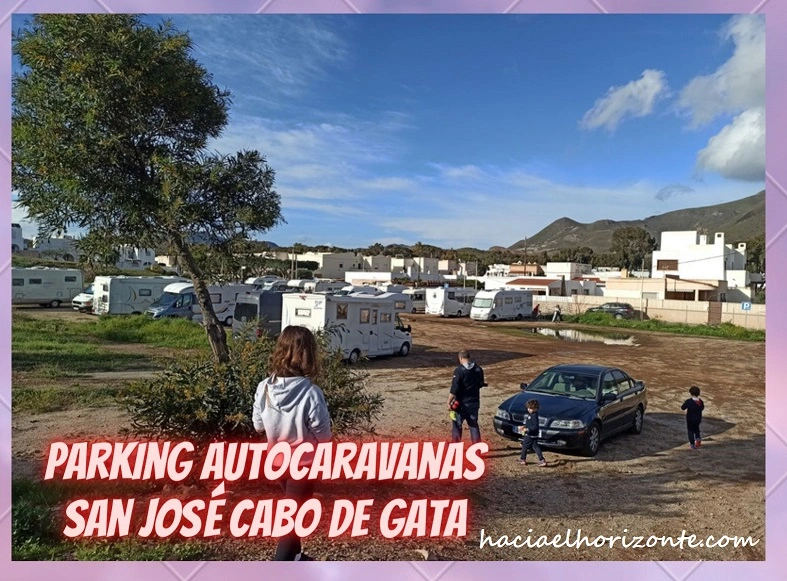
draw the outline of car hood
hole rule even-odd
[[[568,397],[524,391],[503,402],[499,407],[509,413],[526,414],[525,405],[528,400],[534,399],[539,402],[539,416],[546,418],[575,419],[594,414],[598,404],[594,401],[581,400]]]

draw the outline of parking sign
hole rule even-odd
[[[750,302],[742,302],[741,305],[741,309],[744,311],[750,311],[752,306],[752,303]]]

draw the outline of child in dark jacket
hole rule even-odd
[[[688,399],[682,404],[681,409],[686,411],[686,416],[688,436],[691,449],[695,449],[701,447],[700,423],[701,423],[704,404],[700,397],[700,388],[696,386],[692,386],[689,391],[692,397]]]
[[[539,404],[537,400],[532,399],[527,402],[526,407],[528,413],[525,417],[525,425],[520,428],[520,433],[525,437],[523,438],[519,464],[527,465],[526,457],[528,451],[531,447],[539,459],[539,466],[543,467],[547,465],[537,440],[539,433],[539,419],[538,412]]]

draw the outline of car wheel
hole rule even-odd
[[[348,362],[352,365],[353,365],[357,363],[360,357],[360,352],[356,349],[351,352],[348,358]]]
[[[521,321],[523,319],[523,315],[520,313],[516,315],[516,319],[517,321]]]
[[[227,317],[224,321],[225,326],[232,326],[233,321],[233,317]]]
[[[615,315],[615,319],[619,320],[623,319],[623,315],[618,313],[618,314]]]
[[[58,300],[54,300],[49,303],[49,306],[53,308],[57,308],[60,307],[61,303],[62,302]]]
[[[462,312],[460,309],[457,313],[457,317],[461,317],[462,316]]]
[[[411,310],[411,314],[416,314],[417,312],[416,308],[414,308]]]
[[[406,343],[403,343],[399,351],[399,355],[403,357],[408,355],[409,351],[410,351],[410,347],[409,343],[405,342]]]
[[[593,422],[588,430],[586,437],[584,448],[584,455],[591,457],[596,456],[599,450],[601,442],[601,425],[597,422]]]
[[[644,411],[642,406],[638,406],[634,416],[631,432],[635,434],[640,434],[642,431],[644,420]]]
[[[497,320],[497,316],[496,315],[492,315],[490,318],[491,321],[495,321]]]

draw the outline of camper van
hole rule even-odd
[[[321,279],[317,280],[309,281],[303,287],[303,291],[310,293],[335,293],[341,290],[347,286],[346,282],[340,281],[335,281],[327,279]]]
[[[336,292],[335,294],[342,296],[353,294],[377,295],[382,294],[380,290],[374,286],[352,285],[344,285],[342,289]]]
[[[531,316],[533,308],[533,293],[529,291],[509,289],[500,289],[496,290],[487,290],[479,291],[475,298],[470,315],[472,319],[485,321],[508,320],[521,320]]]
[[[384,298],[389,299],[394,301],[394,309],[396,313],[404,313],[411,314],[413,307],[411,298],[403,293],[388,292],[374,296],[377,298],[382,299]],[[359,296],[363,297],[368,295],[360,293],[348,296]]]
[[[92,283],[81,292],[81,293],[74,297],[71,304],[73,309],[82,312],[92,312],[93,296],[93,285]]]
[[[455,316],[460,317],[469,315],[474,298],[477,292],[475,289],[465,288],[450,288],[436,288],[426,289],[426,295],[425,310],[426,314],[439,315],[444,317],[451,316]]]
[[[371,357],[395,354],[406,356],[412,347],[411,328],[404,326],[395,311],[394,299],[390,297],[362,295],[347,296],[291,293],[283,295],[281,327],[294,326],[303,326],[315,331],[326,329],[329,335],[332,348],[341,351],[343,358],[351,363],[356,363],[361,356]]]
[[[99,276],[95,278],[93,288],[94,292],[93,313],[98,315],[111,314],[142,314],[148,308],[161,296],[168,285],[178,282],[189,282],[185,279],[175,276],[154,276],[150,277],[138,276]]]
[[[261,277],[251,277],[245,280],[244,284],[250,285],[261,290],[263,286],[271,284],[278,281],[283,281],[280,277],[273,275],[266,275]],[[286,284],[286,280],[282,282]]]
[[[12,268],[12,304],[37,304],[41,306],[59,307],[62,303],[68,303],[84,289],[82,272],[77,269],[62,269],[43,267],[30,267],[28,268]]]
[[[179,282],[168,285],[159,299],[152,304],[145,312],[154,318],[175,317],[180,317],[202,323],[202,313],[198,303],[192,283]],[[209,285],[208,289],[215,314],[220,321],[228,326],[232,326],[235,305],[238,296],[252,290],[253,286],[244,284],[229,284],[225,285]]]
[[[254,330],[254,336],[258,338],[265,334],[275,337],[279,335],[281,331],[282,307],[282,295],[293,292],[293,290],[283,292],[267,291],[255,291],[239,295],[236,302],[232,326],[234,336],[238,337],[244,328],[255,323]]]
[[[411,288],[403,290],[403,294],[409,296],[412,302],[412,306],[411,313],[413,314],[425,312],[426,304],[426,294],[427,290],[422,288]]]

